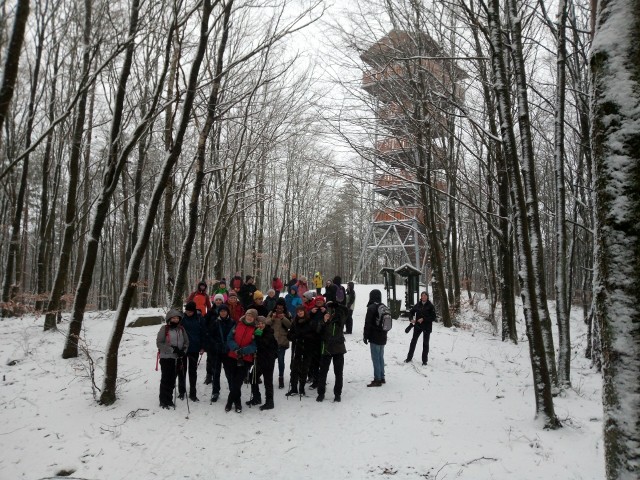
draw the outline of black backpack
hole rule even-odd
[[[392,326],[392,318],[391,313],[389,307],[384,304],[380,304],[378,307],[378,311],[377,326],[386,332],[387,331],[391,330]]]

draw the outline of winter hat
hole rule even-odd
[[[264,295],[263,294],[260,290],[256,290],[253,294],[253,299],[255,300],[260,299],[264,299]]]
[[[219,315],[223,310],[227,312],[228,315],[230,315],[230,311],[227,305],[226,304],[222,304],[217,310]]]
[[[194,301],[191,301],[187,302],[184,309],[185,311],[196,312],[197,308],[196,304]]]
[[[324,304],[325,300],[326,302],[325,297],[321,296],[323,295],[319,295],[315,297],[315,301],[316,303],[320,302],[323,302]]]
[[[237,292],[235,290],[231,290],[228,294],[228,297],[237,297]]]
[[[353,290],[354,288],[354,283],[351,281],[349,281],[347,285],[349,289]]]
[[[315,292],[310,290],[304,292],[303,297],[309,301],[314,298],[314,296]]]
[[[339,276],[335,276],[333,280],[333,283],[336,284],[340,285],[342,282],[341,277]]]
[[[204,286],[206,290],[207,286],[206,282],[202,281],[198,283],[198,288],[199,290],[201,286]]]
[[[274,289],[270,289],[267,291],[267,295],[270,296],[272,296],[272,294],[275,295],[275,291]]]
[[[248,280],[255,278],[251,275],[246,275],[245,283],[246,282],[250,281]]]
[[[227,283],[225,278],[223,278],[219,281],[219,284],[220,286],[225,285],[225,287]]]
[[[377,289],[374,289],[370,291],[369,297],[369,301],[367,305],[368,306],[374,303],[381,303],[382,301],[382,296],[381,291]]]
[[[170,309],[165,316],[165,321],[168,322],[174,317],[178,317],[180,318],[182,317],[182,313],[179,311],[175,309]]]
[[[305,283],[307,282],[307,278],[304,276],[300,276],[299,281]]]
[[[279,297],[276,301],[276,306],[281,305],[285,307],[286,309],[286,301],[283,297]]]
[[[254,319],[258,317],[258,311],[255,309],[248,309],[245,314],[246,315],[252,316]]]
[[[219,293],[214,296],[214,303],[216,300],[220,300],[224,302],[224,295]]]

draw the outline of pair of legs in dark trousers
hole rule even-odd
[[[311,342],[309,342],[309,347],[311,352],[309,356],[308,376],[310,383],[317,384],[319,373],[320,366],[320,362],[321,342],[314,340]]]
[[[186,393],[186,370],[188,370],[189,380],[189,394],[191,398],[196,396],[197,366],[199,353],[195,352],[196,353],[187,353],[186,356],[178,360],[178,377],[179,393],[182,395]]]
[[[273,393],[274,389],[273,384],[273,372],[275,364],[275,359],[268,359],[256,366],[257,372],[255,378],[252,378],[252,396],[253,404],[258,404],[262,403],[258,380],[261,375],[262,377],[265,388],[265,404],[269,405],[273,405]]]
[[[353,324],[353,310],[349,309],[345,321],[345,333],[348,334],[352,334]]]
[[[413,357],[418,339],[422,333],[423,335],[423,340],[422,361],[424,363],[428,363],[430,332],[423,332],[421,329],[414,327],[413,331],[413,335],[410,344],[410,348],[407,356],[407,360],[410,361]]]
[[[220,378],[221,380],[221,372],[223,369],[223,365],[229,358],[227,354],[208,353],[208,360],[207,362],[208,372],[211,376],[212,384],[212,397],[218,397],[220,393],[221,387]],[[227,373],[228,368],[224,368],[226,378],[229,386],[229,391],[231,388],[231,381]]]
[[[344,354],[340,354],[328,355],[324,355],[321,357],[318,383],[318,392],[319,396],[324,397],[326,386],[327,375],[331,362],[333,362],[333,368],[335,377],[334,390],[334,394],[337,400],[340,400],[343,384]]]
[[[161,376],[159,398],[161,406],[173,406],[173,394],[175,386],[176,374],[176,366],[177,360],[172,358],[161,358],[160,360]]]
[[[234,404],[238,410],[242,408],[241,401],[241,391],[248,369],[252,364],[245,362],[240,363],[230,357],[229,360],[224,363],[226,375],[230,383],[230,392],[228,397],[227,406]]]
[[[295,352],[293,352],[291,364],[290,385],[290,392],[304,394],[305,391],[304,386],[308,374],[310,361],[310,355],[304,353],[299,355]]]

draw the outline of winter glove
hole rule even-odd
[[[366,346],[368,344],[368,340],[367,338],[363,338],[363,341]]]
[[[263,332],[263,330],[258,328],[256,330],[255,328],[254,334],[257,338],[258,337],[262,336]]]
[[[179,358],[181,358],[185,356],[185,352],[177,347],[173,347],[173,353]]]

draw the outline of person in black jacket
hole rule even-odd
[[[184,399],[186,391],[186,374],[185,367],[188,371],[189,381],[189,399],[195,402],[199,401],[196,392],[198,358],[200,354],[204,353],[205,341],[205,333],[204,322],[200,314],[194,301],[190,301],[185,305],[184,314],[182,318],[182,324],[189,338],[189,347],[186,353],[185,360],[178,371],[179,399]]]
[[[382,302],[382,296],[380,290],[375,289],[370,292],[365,319],[363,339],[364,343],[370,345],[371,356],[373,365],[374,375],[374,380],[366,387],[379,387],[386,382],[384,368],[384,347],[387,342],[387,332],[378,323],[378,308]]]
[[[252,395],[250,400],[245,403],[250,406],[262,404],[259,386],[259,378],[262,377],[265,388],[265,401],[264,405],[260,406],[260,410],[274,409],[273,394],[273,372],[278,352],[278,346],[271,323],[271,319],[259,316],[256,323],[257,328],[254,333],[256,346],[257,348],[254,367],[251,378],[251,383]]]
[[[205,324],[207,335],[207,368],[211,373],[212,389],[211,402],[217,402],[219,397],[221,388],[220,379],[224,364],[229,359],[228,352],[227,338],[231,330],[236,322],[231,318],[228,306],[224,304],[219,307],[217,314],[214,311],[207,315]],[[230,389],[231,382],[228,376],[227,381]],[[225,377],[228,370],[224,367]]]
[[[329,303],[321,321],[317,328],[321,339],[321,353],[319,374],[317,383],[318,393],[316,401],[323,402],[325,395],[327,374],[332,361],[335,377],[334,392],[334,402],[340,402],[343,384],[344,354],[346,353],[345,340],[343,333],[344,323],[347,313],[346,307],[339,305]]]
[[[245,310],[249,309],[251,304],[253,303],[253,296],[257,289],[254,277],[250,275],[247,275],[244,283],[241,287],[238,293],[238,297],[242,305]]]
[[[410,310],[409,317],[411,323],[405,331],[408,333],[413,327],[413,335],[410,344],[410,348],[405,362],[407,363],[412,361],[417,342],[420,335],[424,333],[423,338],[422,364],[427,365],[428,359],[430,335],[432,331],[432,324],[436,319],[436,314],[434,306],[429,300],[429,296],[425,290],[421,295],[420,301]]]
[[[316,345],[313,340],[316,333],[312,328],[306,308],[300,305],[296,309],[294,318],[290,329],[287,336],[292,343],[292,354],[290,378],[290,388],[286,395],[289,396],[296,395],[305,396],[305,383],[308,372],[312,351]]]
[[[355,303],[356,296],[354,288],[354,283],[350,281],[347,285],[346,293],[346,297],[347,317],[345,320],[345,334],[352,334],[353,326],[353,314]]]

